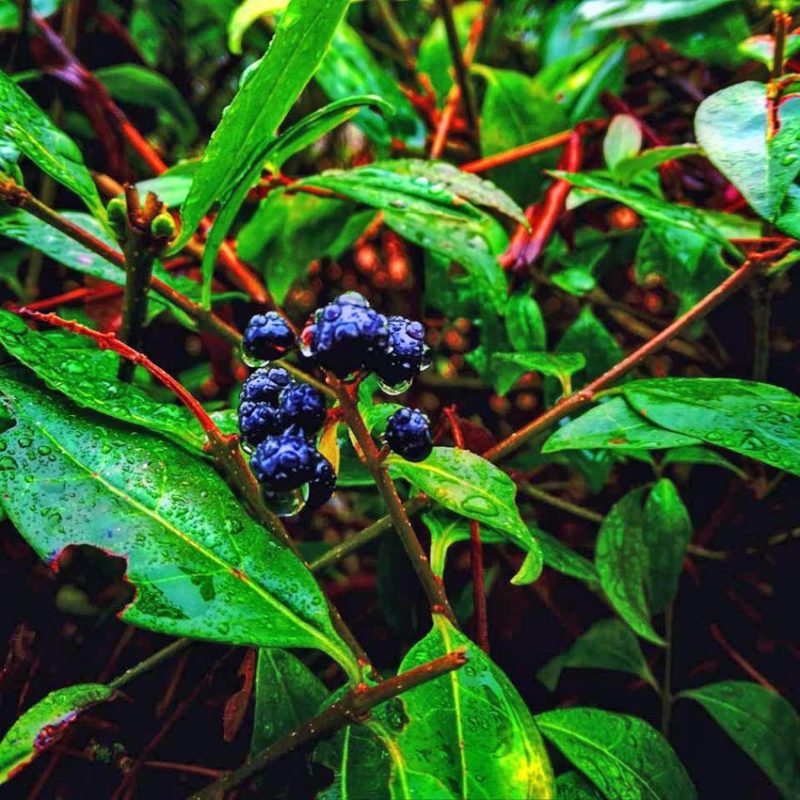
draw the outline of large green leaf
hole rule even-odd
[[[608,800],[692,800],[697,797],[696,791],[686,771],[667,741],[650,725],[638,718],[591,708],[557,709],[537,715],[535,719],[544,736],[554,743],[569,761],[588,777],[601,791]]]
[[[552,535],[534,526],[529,524],[533,535],[541,547],[544,564],[563,574],[581,580],[594,590],[600,587],[599,577],[594,564]]]
[[[527,292],[517,292],[509,297],[506,309],[505,322],[506,332],[511,345],[517,352],[546,350],[547,344],[546,327],[539,303]]]
[[[756,212],[769,221],[777,221],[785,195],[800,172],[800,143],[800,98],[794,97],[786,98],[777,108],[779,129],[773,134],[768,131],[767,85],[748,80],[723,89],[704,100],[698,109],[695,121],[696,136],[711,161],[737,188]]]
[[[630,492],[614,505],[603,521],[597,540],[595,563],[603,588],[612,606],[637,634],[654,643],[664,645],[663,641],[652,627],[646,591],[646,587],[649,575],[648,550],[644,542],[642,529],[644,519],[643,504],[646,487],[641,487]]]
[[[565,387],[569,384],[570,376],[584,368],[586,362],[584,356],[580,353],[554,353],[525,351],[512,353],[493,353],[491,360],[491,365],[494,376],[494,383],[496,391],[501,396],[507,394],[521,376],[530,372],[557,377]]]
[[[583,0],[579,8],[579,13],[594,29],[604,29],[645,24],[694,16],[728,3],[733,0]]]
[[[570,126],[562,109],[537,82],[528,76],[516,71],[476,65],[473,69],[486,81],[486,87],[481,112],[480,143],[482,156],[489,156],[535,141],[551,134],[565,130]],[[527,204],[535,200],[544,178],[541,170],[554,167],[558,159],[557,151],[547,151],[512,164],[494,168],[489,173],[490,177],[518,201]]]
[[[605,669],[626,672],[640,677],[652,686],[657,688],[657,683],[641,650],[639,642],[627,626],[617,619],[606,619],[596,623],[579,638],[575,642],[568,650],[550,661],[537,672],[537,677],[550,691],[554,691],[557,685],[562,671],[566,668],[584,668]]]
[[[800,717],[790,703],[783,697],[757,684],[743,681],[724,681],[682,692],[680,696],[690,698],[700,703],[742,750],[746,752],[767,775],[786,800],[796,800],[800,795]]]
[[[49,387],[62,393],[78,405],[124,422],[134,424],[148,430],[164,434],[198,452],[202,451],[206,438],[200,425],[184,406],[168,403],[160,403],[135,386],[118,380],[119,357],[111,351],[98,350],[93,343],[75,335],[58,331],[43,333],[30,329],[20,317],[7,311],[0,310],[0,344],[4,350],[34,372]]]
[[[421,149],[425,140],[425,129],[422,121],[407,98],[400,89],[397,79],[386,71],[376,60],[358,33],[349,25],[342,23],[338,28],[332,42],[331,47],[315,74],[315,79],[329,98],[337,100],[360,94],[372,94],[381,97],[394,112],[385,116],[364,108],[353,121],[385,151],[394,137],[411,147]]]
[[[433,784],[427,794],[412,795],[421,798],[445,797],[518,800],[546,800],[555,796],[554,781],[544,746],[528,709],[507,677],[483,652],[440,615],[434,615],[433,627],[429,634],[412,648],[401,663],[400,672],[415,668],[462,647],[467,647],[469,663],[459,670],[415,689],[403,696],[408,716],[412,722],[398,738],[409,770],[426,772]],[[434,791],[437,782],[441,788]]]
[[[575,449],[659,449],[698,444],[700,439],[656,426],[634,411],[623,397],[615,397],[604,402],[561,427],[547,439],[541,450],[546,453]]]
[[[590,781],[579,772],[573,770],[559,775],[556,782],[557,796],[559,800],[602,800],[603,796]]]
[[[474,519],[501,532],[525,552],[533,554],[541,570],[541,553],[530,531],[521,518],[515,500],[516,488],[511,478],[494,465],[470,451],[455,448],[435,447],[431,455],[422,462],[413,463],[392,455],[386,460],[393,474],[407,480],[419,490],[447,509],[469,519]]]
[[[78,684],[52,692],[18,718],[0,742],[0,785],[6,782],[55,742],[80,712],[92,705],[111,699],[114,694],[113,690],[102,684]]]
[[[688,512],[673,482],[668,479],[661,479],[655,484],[645,504],[642,537],[648,552],[648,568],[647,591],[650,611],[655,614],[661,612],[676,595],[686,550],[692,535],[692,525]]]
[[[77,194],[95,216],[101,220],[105,220],[105,209],[91,176],[83,161],[79,148],[69,137],[53,124],[47,116],[22,89],[18,86],[0,69],[0,145],[7,142],[13,148],[27,157],[52,178]]]
[[[242,40],[248,28],[261,18],[272,15],[283,10],[288,5],[288,0],[243,0],[238,6],[230,18],[228,24],[228,48],[236,55],[242,55]]]
[[[258,655],[255,682],[255,702],[251,752],[256,753],[266,748],[315,715],[329,693],[324,684],[297,657],[286,651],[275,648],[260,648]]]
[[[800,476],[800,398],[784,388],[763,383],[734,379],[690,378],[668,378],[664,379],[635,381],[623,385],[624,396],[635,410],[657,425],[733,451]]]
[[[182,206],[182,231],[172,249],[174,253],[186,244],[202,219],[216,202],[220,204],[221,213],[214,225],[224,232],[229,228],[249,189],[259,178],[263,164],[264,149],[274,138],[280,125],[320,63],[349,4],[349,0],[291,0],[279,23],[269,48],[261,60],[252,66],[243,77],[238,91],[211,138],[195,175],[188,195]],[[209,302],[214,255],[212,247],[207,247],[204,259],[204,301]]]
[[[356,679],[359,672],[349,652],[332,627],[324,597],[312,575],[293,553],[273,539],[245,513],[222,478],[212,468],[161,437],[80,411],[62,398],[52,396],[13,370],[0,371],[0,390],[7,411],[17,424],[0,435],[0,491],[4,508],[19,531],[43,559],[54,565],[65,547],[77,544],[94,546],[127,561],[127,577],[136,589],[135,600],[121,612],[122,620],[163,633],[231,643],[264,646],[316,648],[330,654]]]

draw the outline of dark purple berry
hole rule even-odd
[[[321,453],[317,453],[317,462],[314,469],[314,473],[309,483],[309,491],[306,506],[312,510],[319,508],[329,500],[336,486],[336,475],[333,467],[329,461]]]
[[[240,402],[264,402],[276,404],[280,393],[292,383],[292,379],[287,371],[280,367],[263,367],[254,371],[244,382],[240,396]]]
[[[325,400],[321,392],[307,384],[292,383],[280,395],[279,404],[287,425],[295,425],[302,429],[306,435],[315,435],[321,428],[326,418],[326,407]]]
[[[252,364],[274,360],[281,357],[294,347],[296,343],[295,336],[285,320],[276,312],[272,311],[262,315],[254,315],[248,324],[243,337],[243,354],[246,361]]]
[[[401,408],[388,418],[385,434],[385,439],[391,450],[407,460],[416,462],[421,461],[428,457],[432,451],[433,442],[429,419],[426,415],[417,409],[407,408]]]
[[[410,320],[400,316],[390,316],[388,320],[388,340],[385,349],[375,357],[374,370],[383,383],[391,386],[404,384],[412,380],[423,369],[430,365],[430,351],[424,340],[425,332],[423,325],[419,322]]]
[[[281,409],[266,402],[256,402],[246,401],[240,403],[238,413],[239,428],[243,442],[252,449],[268,437],[280,434],[285,429],[286,425],[285,417]]]
[[[259,444],[250,461],[250,465],[256,478],[268,492],[282,492],[300,488],[312,478],[317,461],[317,452],[304,436],[285,434],[269,437]]]

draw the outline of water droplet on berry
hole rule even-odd
[[[307,486],[304,492],[297,490],[285,492],[264,492],[264,500],[268,507],[281,517],[290,517],[295,515],[301,511],[304,506],[306,501],[304,495],[307,494]]]
[[[411,379],[395,384],[389,384],[378,378],[378,382],[381,389],[385,394],[392,396],[401,394],[407,391],[410,387],[412,383]]]
[[[250,368],[255,369],[268,366],[271,361],[257,358],[248,353],[243,350],[241,357],[243,362]]]

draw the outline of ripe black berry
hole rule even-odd
[[[240,402],[264,402],[275,404],[282,390],[289,386],[293,382],[287,370],[280,367],[263,367],[254,371],[244,382],[240,396]]]
[[[430,365],[430,351],[424,341],[425,331],[421,323],[407,319],[401,316],[390,316],[388,320],[388,340],[385,349],[375,357],[374,369],[383,384],[388,387],[404,387],[422,370]]]
[[[279,403],[287,425],[295,425],[302,429],[305,434],[312,435],[317,433],[323,425],[326,414],[326,405],[323,395],[315,388],[307,384],[292,383],[281,392]]]
[[[256,402],[246,401],[240,403],[238,413],[239,428],[243,443],[251,449],[255,447],[266,438],[281,433],[286,427],[285,417],[281,409],[266,402]]]
[[[243,354],[245,361],[254,366],[282,357],[296,345],[295,336],[284,319],[275,311],[260,315],[256,315],[252,317],[245,331],[243,338]]]
[[[336,483],[336,475],[333,467],[327,459],[319,453],[317,453],[317,462],[314,469],[314,473],[309,483],[309,489],[306,506],[313,510],[321,507],[332,496]]]
[[[416,462],[421,461],[428,457],[432,451],[433,443],[429,419],[426,415],[417,409],[407,408],[401,408],[388,418],[385,434],[385,441],[393,451],[407,460]]]
[[[316,358],[319,364],[341,378],[366,367],[374,361],[374,355],[385,349],[388,333],[386,318],[371,308],[364,297],[355,292],[347,292],[316,312],[313,321],[304,331],[301,337],[309,354]]]
[[[318,455],[313,446],[302,436],[283,433],[283,435],[270,437],[259,444],[249,463],[256,478],[266,490],[276,492],[290,491],[300,487],[312,478]]]

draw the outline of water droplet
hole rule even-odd
[[[404,200],[397,198],[390,200],[390,207],[397,209],[408,209],[408,203]]]
[[[388,395],[393,396],[401,394],[407,391],[410,387],[412,383],[411,379],[395,384],[388,384],[379,378],[378,381],[380,387],[383,392]]]

